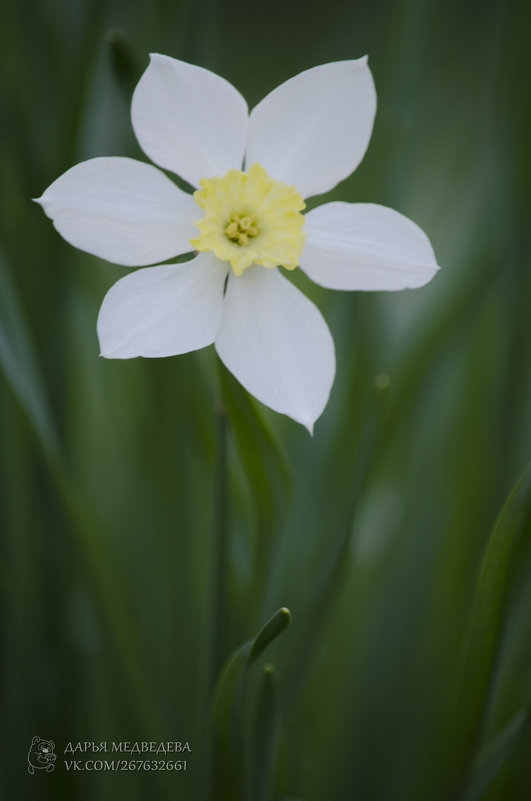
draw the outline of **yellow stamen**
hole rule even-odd
[[[242,246],[248,245],[249,237],[254,237],[258,232],[257,228],[251,224],[257,220],[254,216],[249,216],[241,217],[235,214],[233,214],[230,221],[224,230],[224,232],[228,239]]]
[[[239,228],[237,222],[233,221],[226,226],[225,233],[229,239],[237,241],[239,234]]]

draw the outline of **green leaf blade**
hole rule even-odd
[[[470,770],[480,743],[489,707],[493,684],[502,650],[513,594],[530,568],[531,544],[531,465],[529,465],[506,502],[491,535],[481,568],[461,676],[454,723],[456,740],[459,744],[458,752],[452,755],[453,768],[451,772],[459,787],[467,784]]]

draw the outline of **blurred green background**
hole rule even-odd
[[[528,477],[521,486],[484,555],[496,518],[530,457],[531,273],[524,215],[529,187],[529,8],[515,3],[400,0],[287,4],[172,0],[4,0],[0,30],[0,182],[0,494],[2,621],[1,799],[194,799],[420,801],[527,801],[531,793],[531,586]],[[299,275],[293,277],[325,314],[336,342],[337,374],[330,401],[311,438],[302,427],[259,406],[223,372],[220,380],[228,419],[215,415],[219,379],[213,349],[173,359],[110,361],[99,359],[95,323],[103,293],[126,271],[70,248],[32,201],[70,165],[98,155],[141,157],[129,121],[130,96],[151,52],[160,52],[214,69],[236,85],[253,105],[280,82],[311,65],[368,54],[378,93],[378,112],[369,151],[357,172],[325,198],[388,204],[415,220],[430,236],[442,271],[425,289],[386,294],[326,292]],[[189,741],[186,773],[67,772],[63,752],[68,743],[112,741]],[[242,673],[234,662],[212,705],[211,684],[219,666],[283,605],[291,609],[292,624]],[[26,755],[34,735],[54,740],[59,759],[54,773],[28,775]],[[216,546],[226,535],[226,565],[216,559]],[[227,447],[228,471],[223,471],[219,448]]]

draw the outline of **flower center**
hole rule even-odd
[[[225,234],[229,240],[236,243],[241,246],[247,246],[251,238],[255,237],[258,233],[256,226],[257,219],[255,215],[245,215],[241,216],[233,213],[224,231]]]
[[[194,198],[204,212],[204,218],[196,223],[201,235],[190,240],[192,247],[199,251],[211,251],[222,260],[230,262],[232,268],[238,276],[254,262],[268,268],[282,266],[291,270],[298,266],[305,238],[303,228],[305,220],[300,212],[306,207],[302,197],[295,188],[275,180],[258,164],[252,164],[247,173],[230,169],[224,177],[217,176],[199,181],[202,188],[194,193]]]

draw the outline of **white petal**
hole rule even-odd
[[[174,265],[167,265],[144,268],[127,275],[112,286],[105,297],[99,313],[97,328],[102,356],[109,358],[162,357],[181,354],[213,344],[221,322],[224,283],[227,271],[226,265],[210,254],[201,254],[190,262]]]
[[[355,169],[366,151],[372,130],[376,107],[376,95],[371,74],[365,57],[358,60],[335,62],[307,70],[284,83],[264,98],[252,111],[250,117],[246,164],[258,162],[276,179],[296,186],[304,198],[328,191]]]
[[[346,290],[397,290],[420,287],[430,281],[438,269],[433,251],[427,236],[414,222],[396,211],[376,204],[352,204],[341,202],[332,202],[316,208],[306,215],[306,240],[301,257],[301,267],[313,281],[327,288]]]
[[[222,324],[216,340],[216,350],[226,366],[247,390],[259,400],[276,411],[288,415],[308,428],[312,432],[313,424],[322,412],[327,402],[335,372],[334,344],[326,323],[318,309],[294,286],[275,269],[271,270],[253,264],[241,276],[229,275]]]
[[[151,61],[135,89],[131,110],[132,122],[138,142],[146,154],[158,165],[174,172],[197,188],[200,179],[224,174],[231,168],[241,169],[245,146],[248,118],[247,102],[229,82],[206,69],[158,54],[151,54]]]
[[[139,266],[165,260],[191,250],[190,240],[197,232],[193,222],[198,216],[198,208],[192,196],[182,191],[156,167],[129,158],[106,157],[94,159],[78,164],[59,177],[38,200],[64,239],[74,246],[109,261],[127,266]]]

